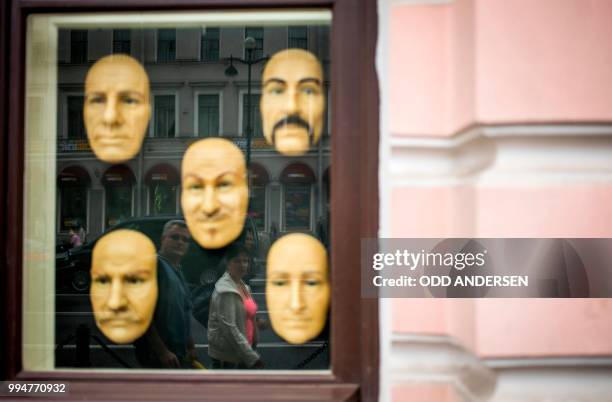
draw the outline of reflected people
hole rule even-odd
[[[263,363],[258,353],[254,350],[257,340],[257,323],[256,319],[257,305],[252,296],[249,288],[243,280],[249,268],[249,258],[248,251],[241,245],[236,243],[229,247],[221,262],[226,271],[220,279],[216,282],[214,291],[211,298],[208,325],[209,355],[211,359],[213,369],[263,368]]]
[[[104,57],[97,61],[88,71],[85,82],[85,96],[83,114],[89,144],[97,158],[105,162],[114,164],[124,162],[134,157],[140,150],[149,121],[151,112],[150,99],[149,79],[145,70],[137,60],[127,55],[119,54]]]
[[[293,233],[282,237],[273,244],[269,251],[267,259],[266,288],[266,300],[272,327],[279,336],[291,344],[302,344],[313,339],[320,334],[325,325],[330,301],[330,290],[327,253],[322,243],[312,236],[300,233]]]
[[[170,220],[164,225],[158,257],[158,272],[159,296],[152,323],[146,334],[135,343],[136,357],[142,366],[150,368],[193,368],[197,358],[195,346],[191,330],[191,320],[192,312],[191,295],[186,281],[182,271],[181,262],[188,250],[190,238],[185,222],[181,220]]]
[[[239,237],[242,231],[247,212],[248,200],[247,176],[244,157],[241,151],[235,144],[228,140],[219,138],[208,138],[194,143],[187,149],[182,161],[181,179],[182,183],[181,204],[187,225],[195,241],[205,249],[217,249],[226,246]]]
[[[126,229],[114,231],[102,237],[95,245],[92,255],[90,298],[94,314],[96,325],[107,338],[116,343],[123,344],[130,343],[144,334],[151,322],[158,294],[156,270],[156,253],[154,243],[142,233]]]
[[[282,154],[289,156],[297,156],[302,155],[318,142],[323,128],[325,104],[325,96],[323,86],[323,72],[321,64],[315,55],[305,50],[299,49],[287,49],[277,53],[267,62],[262,75],[262,92],[260,106],[264,136],[269,144],[274,145],[275,149]]]

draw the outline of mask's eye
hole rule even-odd
[[[92,96],[88,96],[86,102],[88,104],[100,104],[104,103],[106,99],[104,96],[100,95],[90,95]]]
[[[191,191],[198,191],[203,189],[204,188],[203,184],[199,181],[192,178],[188,178],[190,179],[185,180],[183,184],[183,188],[186,190]]]
[[[289,281],[284,279],[274,279],[269,281],[269,283],[273,286],[280,287],[288,285]]]
[[[127,275],[125,278],[125,282],[128,284],[132,285],[144,283],[146,281],[142,277],[134,275]]]
[[[100,275],[102,276],[98,276],[94,277],[93,282],[96,284],[102,285],[109,284],[111,281],[110,277],[105,275]]]
[[[302,94],[309,95],[316,95],[320,93],[319,88],[312,85],[308,85],[301,87],[301,89],[300,90]]]
[[[221,181],[217,183],[217,188],[220,189],[228,189],[232,187],[234,183],[228,180],[221,180]]]
[[[321,285],[322,282],[320,280],[316,279],[307,279],[303,281],[306,286],[313,287]]]
[[[284,93],[285,91],[285,87],[279,84],[272,84],[270,85],[269,85],[266,92],[271,95],[280,95]]]
[[[138,98],[131,96],[123,96],[121,100],[124,104],[133,105],[135,105],[140,104],[140,100]]]

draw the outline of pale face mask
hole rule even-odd
[[[93,249],[92,258],[90,298],[93,309],[96,325],[106,337],[116,343],[123,344],[132,342],[142,336],[148,329],[153,317],[158,294],[157,277],[156,273],[157,265],[156,251],[153,242],[144,234],[131,230],[124,229],[111,232],[99,240]]]
[[[121,163],[133,158],[140,150],[150,118],[150,100],[149,79],[143,67],[132,57],[125,55],[111,55],[98,60],[88,72],[85,83],[85,97],[83,115],[89,143],[97,158],[108,163]]]
[[[181,205],[187,226],[194,239],[198,244],[207,249],[216,249],[226,246],[239,237],[242,231],[247,212],[248,202],[248,191],[246,171],[244,156],[238,147],[228,140],[217,138],[210,138],[196,142],[190,146],[183,157],[181,174],[182,182]]]
[[[302,155],[318,142],[322,131],[324,118],[325,102],[322,67],[316,56],[309,52],[301,49],[288,49],[277,53],[268,61],[262,75],[262,93],[260,107],[263,123],[264,136],[269,144],[274,145],[277,151],[285,155],[292,156]]]
[[[266,300],[272,326],[275,332],[290,344],[302,344],[318,336],[325,326],[330,300],[330,286],[328,274],[327,254],[323,245],[315,238],[305,234],[296,233],[284,236],[274,243],[270,249],[267,259],[267,271]]]

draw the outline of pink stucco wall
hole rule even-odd
[[[390,18],[390,49],[388,75],[389,84],[390,130],[394,135],[431,136],[450,136],[475,123],[574,122],[596,122],[612,120],[612,47],[607,39],[612,37],[612,2],[605,0],[458,0],[440,4],[400,4],[392,7]]]
[[[392,402],[398,402],[460,402],[464,400],[454,388],[448,385],[442,384],[406,384],[395,387],[392,392]]]
[[[612,237],[612,185],[544,185],[489,187],[416,187],[395,189],[392,194],[393,237]],[[459,339],[464,346],[484,357],[612,355],[612,342],[609,335],[612,331],[612,302],[598,299],[549,300],[519,299],[457,300],[426,299],[398,299],[394,301],[393,330],[399,332],[442,335],[447,334]],[[587,343],[584,334],[589,334]]]
[[[504,1],[478,0],[475,9],[476,36],[477,104],[477,120],[489,123],[495,122],[590,121],[612,121],[612,47],[608,38],[612,38],[612,2],[605,0],[514,0]]]

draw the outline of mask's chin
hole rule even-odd
[[[277,151],[285,155],[290,156],[296,156],[301,155],[305,153],[309,150],[309,140],[308,133],[303,130],[305,132],[298,135],[291,135],[281,134],[277,133],[275,140],[275,147]]]

